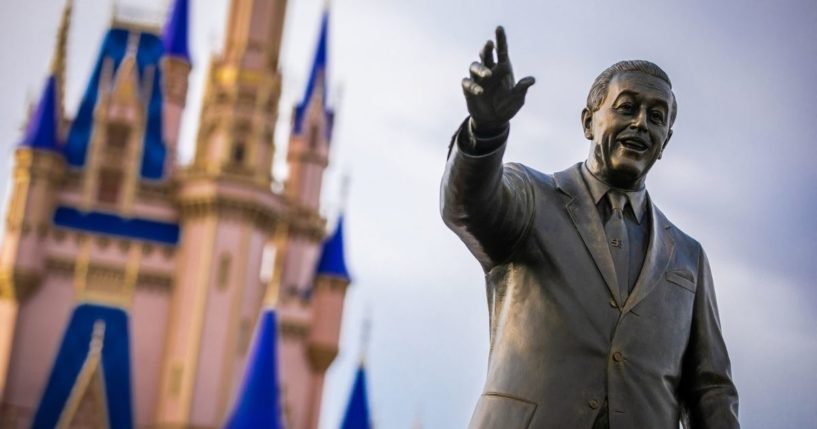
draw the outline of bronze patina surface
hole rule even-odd
[[[551,175],[517,164],[502,164],[511,120],[523,105],[534,78],[514,79],[503,28],[496,30],[496,60],[493,41],[487,42],[462,83],[469,115],[452,140],[442,186],[441,210],[444,221],[464,242],[486,272],[491,348],[487,380],[469,427],[476,429],[552,428],[677,429],[680,421],[688,428],[738,428],[738,396],[730,374],[730,360],[722,337],[710,266],[700,244],[671,223],[653,202],[645,188],[645,177],[670,142],[677,106],[669,78],[658,66],[646,61],[621,61],[606,70],[595,80],[580,118],[584,136],[591,142],[588,160]]]

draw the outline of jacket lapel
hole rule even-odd
[[[674,242],[669,231],[671,225],[648,197],[652,222],[647,253],[640,274],[623,310],[623,314],[630,311],[654,289],[665,272],[674,251]]]
[[[592,198],[584,182],[580,172],[581,164],[578,164],[568,169],[554,174],[558,187],[570,198],[565,202],[565,207],[607,285],[610,292],[618,304],[619,308],[623,307],[622,298],[619,291],[613,259],[606,241],[606,236],[597,209],[593,203]]]

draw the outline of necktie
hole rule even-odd
[[[619,287],[622,303],[626,302],[629,292],[629,244],[627,228],[625,223],[623,211],[626,203],[626,195],[617,191],[612,190],[607,193],[608,200],[611,206],[612,212],[605,225],[605,231],[610,251],[612,255]]]

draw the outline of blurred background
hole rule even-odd
[[[459,83],[497,23],[505,26],[517,79],[530,74],[537,79],[520,114],[513,121],[506,158],[551,173],[584,159],[590,145],[581,134],[579,115],[591,83],[599,72],[620,59],[647,59],[660,65],[671,77],[679,108],[671,143],[651,173],[647,186],[653,199],[671,221],[704,244],[712,265],[724,332],[741,401],[740,417],[744,428],[801,428],[817,426],[817,287],[817,171],[813,124],[817,115],[817,4],[812,0],[688,2],[606,1],[541,2],[531,1],[333,0],[331,7],[328,73],[330,103],[336,110],[331,163],[325,175],[322,210],[331,219],[340,211],[342,177],[351,177],[345,209],[347,262],[352,276],[343,318],[340,353],[327,374],[320,428],[336,428],[343,414],[362,347],[362,326],[370,319],[371,331],[366,348],[370,404],[376,428],[465,428],[484,382],[488,350],[488,326],[484,284],[479,265],[439,218],[438,189],[450,136],[467,114]],[[31,0],[0,5],[0,64],[4,65],[0,82],[0,199],[6,204],[14,150],[21,137],[28,106],[37,99],[48,68],[63,0]],[[302,96],[315,47],[323,0],[289,0],[280,67],[284,76],[281,113],[275,139],[280,155],[287,140],[290,107]],[[191,9],[192,74],[180,139],[179,158],[184,165],[192,158],[207,67],[211,54],[221,52],[228,0],[192,0]],[[68,46],[66,105],[70,115],[74,113],[111,15],[112,2],[77,0]],[[166,0],[120,0],[121,5],[162,12],[169,6]],[[287,176],[285,157],[278,155],[272,172],[280,181]]]

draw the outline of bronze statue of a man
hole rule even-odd
[[[677,429],[680,421],[688,428],[738,429],[738,396],[730,374],[730,361],[722,336],[712,278],[707,258],[700,244],[673,225],[653,203],[644,186],[647,173],[668,146],[677,105],[666,73],[648,61],[622,61],[608,68],[594,81],[580,117],[584,135],[592,143],[588,159],[551,176],[519,164],[501,165],[511,118],[520,110],[533,77],[514,80],[503,29],[496,30],[496,60],[493,41],[487,43],[462,84],[470,116],[454,135],[442,184],[441,212],[446,223],[464,242],[485,270],[489,305],[491,350],[486,384],[470,423],[472,429],[594,429]]]

